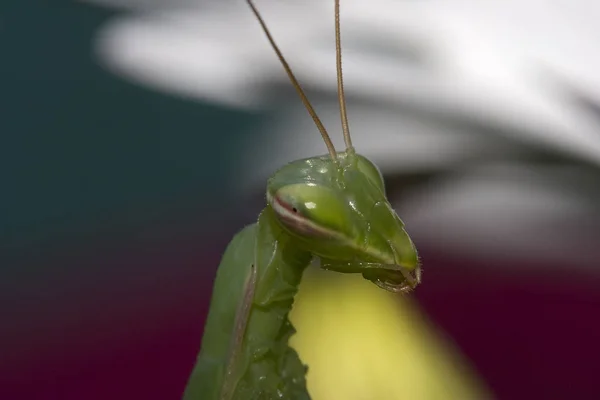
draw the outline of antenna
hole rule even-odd
[[[341,44],[340,21],[340,0],[335,0],[335,24],[336,46],[336,61],[337,75],[338,97],[343,134],[347,152],[354,152],[349,129],[343,83],[342,64]]]
[[[314,110],[308,99],[292,71],[272,37],[265,23],[252,0],[246,0],[259,22],[272,47],[276,53],[292,84],[298,93],[303,103],[313,120],[321,134],[330,155],[333,160],[337,160],[335,148],[324,126]]]

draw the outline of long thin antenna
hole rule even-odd
[[[347,152],[352,152],[354,151],[351,139],[347,115],[346,106],[343,83],[342,64],[341,44],[340,21],[340,0],[335,0],[335,24],[336,46],[336,59],[337,75],[338,95],[338,99],[340,107],[340,112],[343,134]]]
[[[265,23],[252,0],[247,0],[248,3],[259,22],[272,47],[276,53],[290,80],[297,91],[303,103],[313,120],[321,134],[329,153],[333,160],[337,160],[335,148],[324,126],[314,110],[308,99],[292,71],[272,37]]]

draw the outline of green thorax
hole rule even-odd
[[[267,206],[262,212],[256,225],[254,262],[258,269],[257,283],[243,346],[244,348],[240,365],[240,379],[236,385],[233,399],[288,399],[309,400],[305,378],[306,368],[300,360],[296,352],[288,344],[289,339],[295,332],[288,317],[304,271],[309,264],[312,257],[311,253],[298,246],[293,238],[281,229],[275,220],[271,207]]]

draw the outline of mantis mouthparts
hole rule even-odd
[[[393,268],[388,269],[384,266],[380,269],[374,269],[363,273],[363,277],[368,280],[369,280],[379,287],[387,291],[395,293],[407,293],[416,288],[421,283],[421,274],[422,274],[420,266],[414,269],[410,270],[404,267],[393,266]]]

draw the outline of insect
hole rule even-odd
[[[262,17],[251,0],[246,0],[325,142],[329,154],[294,161],[282,167],[268,179],[266,194],[267,205],[260,214],[257,222],[242,229],[229,244],[218,268],[200,352],[184,393],[184,400],[310,399],[305,378],[307,369],[294,349],[288,345],[288,340],[295,331],[288,318],[303,272],[315,257],[319,260],[321,268],[341,273],[358,273],[383,289],[394,292],[408,292],[421,282],[421,270],[418,254],[401,221],[386,198],[383,179],[377,167],[365,157],[356,153],[351,141],[347,117],[342,75],[339,11],[339,0],[335,0],[336,59],[338,95],[346,151],[337,152],[326,130],[271,35]]]

